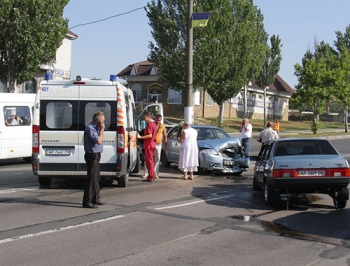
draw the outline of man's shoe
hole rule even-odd
[[[154,180],[155,179],[150,179],[148,178],[141,181],[146,182],[153,182]]]
[[[90,203],[86,203],[88,204],[83,204],[83,208],[98,208],[98,206],[94,204]]]
[[[148,175],[145,175],[141,178],[144,180],[148,179]]]
[[[157,175],[155,175],[155,179],[159,179],[159,176]]]
[[[96,205],[106,205],[108,203],[102,202],[101,201],[99,202],[93,203]]]

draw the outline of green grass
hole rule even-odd
[[[290,131],[309,130],[311,134],[310,125],[311,127],[311,121],[280,121],[280,128],[281,132],[286,131]],[[225,118],[222,128],[228,132],[234,132],[239,131],[241,124],[242,119],[234,118]],[[322,129],[328,128],[329,129],[344,129],[344,124],[340,122],[321,122],[322,126],[319,132],[322,132]],[[195,124],[217,125],[217,118],[195,118]],[[251,119],[250,122],[253,127],[253,132],[259,132],[265,128],[263,124],[263,120],[257,120]],[[184,120],[183,118],[167,117],[168,120],[176,124]]]

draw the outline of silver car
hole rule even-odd
[[[198,131],[197,141],[199,150],[199,171],[204,172],[209,171],[215,173],[231,173],[239,176],[243,171],[247,171],[249,167],[249,159],[244,156],[243,147],[242,149],[240,138],[235,137],[231,138],[225,131],[218,127],[205,125],[192,125],[190,126]],[[163,166],[169,167],[171,162],[178,164],[181,143],[178,141],[181,135],[182,129],[182,125],[178,125],[171,128],[167,134],[168,138],[167,151],[162,151],[162,156],[161,161]]]
[[[350,181],[350,170],[348,161],[342,157],[330,142],[325,139],[309,138],[311,139],[298,138],[277,139],[268,143],[260,159],[256,161],[254,171],[253,186],[253,190],[263,190],[266,204],[270,206],[280,200],[281,193],[289,194],[290,193],[324,193],[330,195],[333,199],[334,204],[337,209],[341,209],[345,208],[349,196],[349,192],[347,187]]]

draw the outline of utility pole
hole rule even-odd
[[[188,124],[192,124],[194,123],[194,119],[193,96],[193,29],[192,25],[193,5],[193,0],[188,0],[187,34],[187,43],[186,47],[187,57],[186,81],[185,92],[185,102],[184,117],[184,121],[190,123]]]

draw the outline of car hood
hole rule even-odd
[[[199,149],[213,149],[218,151],[224,149],[229,148],[235,146],[240,146],[241,144],[240,138],[236,137],[232,137],[232,138],[219,139],[207,140],[199,140],[197,141]]]

